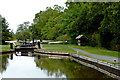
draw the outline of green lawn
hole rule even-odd
[[[43,50],[52,51],[56,51],[67,52],[71,53],[75,53],[77,52],[72,49],[68,47],[65,48],[64,46],[63,48],[57,49],[45,49]]]
[[[10,49],[10,45],[0,45],[0,51],[9,51],[13,49]]]
[[[43,47],[68,47],[73,45],[67,44],[43,44]]]
[[[9,51],[13,49],[10,49],[10,44],[6,44],[8,45],[0,45],[0,51]],[[15,43],[17,45],[22,45],[22,43],[17,43],[19,42]],[[13,47],[15,47],[14,44]]]
[[[22,45],[22,43],[16,42],[18,43],[14,43],[17,45]]]
[[[45,49],[43,50],[51,51],[55,51],[68,52],[71,54],[73,53],[76,54],[76,51],[75,51],[69,47],[71,45],[67,44],[44,44],[43,47],[61,47],[57,49]]]
[[[115,57],[120,57],[120,55],[118,51],[114,51],[103,49],[98,48],[94,47],[84,46],[74,46],[72,47],[77,48],[88,52],[94,54],[103,55]],[[118,56],[118,54],[119,54],[119,55]]]
[[[48,49],[46,50],[53,51],[62,51],[74,53],[76,52],[68,47],[72,47],[86,51],[93,54],[103,55],[115,57],[120,57],[118,54],[120,53],[116,51],[107,50],[105,49],[101,49],[94,47],[84,46],[80,46],[68,44],[44,44],[43,47],[66,47],[62,49]]]

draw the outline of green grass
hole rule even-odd
[[[75,53],[77,52],[71,49],[45,49],[43,50],[50,51],[56,51],[67,52],[71,53]]]
[[[84,46],[80,46],[68,44],[53,44],[47,45],[49,44],[44,44],[43,47],[62,47],[59,49],[45,49],[43,50],[52,51],[58,51],[69,52],[71,54],[76,54],[78,53],[69,47],[72,47],[86,51],[90,53],[95,54],[109,56],[115,57],[120,57],[120,56],[118,56],[118,52],[117,51],[113,51],[104,49],[100,49],[95,47]],[[88,55],[82,54],[84,53],[79,52],[78,55],[87,57],[95,59],[97,58],[92,57]],[[97,59],[99,60],[105,62],[112,63],[110,64],[118,65],[118,63],[115,63],[103,60]]]
[[[6,44],[8,45],[0,45],[0,51],[9,51],[13,49],[10,49],[10,44]],[[22,43],[17,43],[19,42],[15,43],[17,45],[22,45]],[[15,47],[14,44],[13,47]]]
[[[118,51],[114,51],[103,49],[98,48],[94,47],[84,46],[74,46],[72,47],[77,48],[88,52],[93,54],[102,55],[116,57],[120,57],[118,54],[120,53]]]
[[[86,51],[93,54],[102,55],[116,57],[120,57],[118,54],[120,53],[117,51],[113,51],[104,49],[100,49],[95,47],[84,46],[80,46],[68,44],[49,44],[51,45],[47,44],[44,44],[43,47],[66,47],[67,48],[72,47]],[[52,51],[68,51],[69,53],[69,51],[73,53],[76,52],[71,50],[72,49],[51,49]],[[50,49],[49,49],[49,50],[50,50]]]
[[[17,45],[22,45],[22,43],[16,42],[18,43],[14,43]]]
[[[10,49],[10,45],[0,45],[0,51],[9,51],[13,49]]]
[[[69,47],[71,45],[69,44],[43,44],[43,47]]]
[[[77,52],[72,49],[68,47],[62,47],[64,48],[56,49],[44,49],[42,50],[51,51],[58,51],[65,52],[69,52],[70,54],[75,53]]]

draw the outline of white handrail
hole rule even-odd
[[[120,66],[116,66],[113,64],[105,62],[95,59],[89,58],[90,57],[81,56],[74,54],[71,55],[77,57],[84,59],[94,62],[96,62],[96,63],[108,66],[112,68],[120,70]]]

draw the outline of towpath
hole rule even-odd
[[[90,56],[90,57],[93,57],[93,58],[100,59],[100,60],[104,60],[109,62],[114,62],[115,59],[117,63],[120,63],[120,58],[117,57],[105,56],[103,55],[92,54],[92,53],[89,53],[85,51],[80,49],[74,48],[73,47],[68,47],[74,50],[74,51],[78,52],[79,55],[80,53]],[[63,49],[64,48],[65,49],[65,47],[46,47],[42,49]],[[79,53],[79,52],[81,52]]]
[[[75,48],[71,47],[70,48],[74,50],[76,50],[74,51],[80,52],[84,54],[92,57],[97,59],[109,61],[107,62],[114,62],[115,59],[117,63],[120,63],[120,58],[116,57],[107,56],[94,54],[89,53],[80,49]],[[81,53],[77,53],[79,54]]]

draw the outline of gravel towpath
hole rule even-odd
[[[68,48],[70,48],[77,52],[81,52],[79,54],[81,53],[89,56],[97,59],[109,61],[107,62],[114,62],[115,59],[117,63],[120,63],[120,58],[116,57],[107,56],[94,54],[89,53],[83,50],[71,47]],[[64,48],[65,50],[65,47],[46,47],[42,49],[63,49]]]
[[[92,54],[87,52],[80,49],[75,48],[71,47],[69,47],[78,52],[79,52],[80,52],[86,55],[93,57],[97,59],[105,60],[109,62],[114,62],[115,59],[117,63],[120,63],[120,58],[116,57],[107,56],[101,55]],[[79,54],[80,54],[81,53],[79,53]]]

